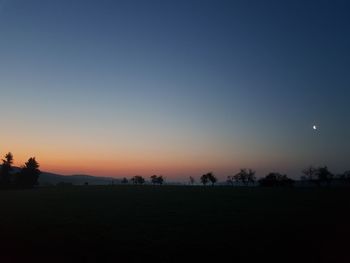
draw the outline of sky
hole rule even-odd
[[[10,151],[14,154],[16,165],[20,165],[30,157],[35,155],[43,170],[65,174],[88,174],[104,176],[163,175],[169,180],[182,180],[211,171],[222,179],[237,172],[239,168],[253,168],[260,177],[271,171],[277,171],[295,178],[299,177],[303,168],[310,165],[327,165],[334,173],[350,169],[350,104],[350,2],[345,0],[286,1],[150,0],[127,0],[123,1],[101,0],[0,0],[0,155]]]

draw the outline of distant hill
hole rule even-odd
[[[62,175],[43,171],[42,172],[39,177],[39,185],[43,186],[46,185],[55,185],[59,183],[70,183],[74,185],[82,185],[86,183],[90,185],[107,185],[112,183],[112,182],[116,183],[120,182],[120,179],[116,179],[111,177],[102,177],[87,175]],[[13,173],[19,172],[21,168],[17,167],[13,167]]]
[[[64,182],[65,183],[70,183],[74,185],[82,185],[86,183],[90,185],[107,185],[112,183],[112,182],[116,183],[120,181],[121,180],[109,177],[101,177],[86,175],[71,175],[67,176],[51,173],[46,172],[42,172],[40,176],[39,177],[39,185],[55,185],[55,184]]]

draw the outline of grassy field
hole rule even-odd
[[[164,186],[86,186],[80,187],[52,188],[0,191],[0,241],[1,245],[0,262],[47,259],[51,262],[98,262],[140,262],[147,259],[156,262],[179,262],[183,260],[229,262],[269,259],[284,262],[350,262],[350,254],[347,249],[350,242],[350,189],[275,189],[251,188]]]

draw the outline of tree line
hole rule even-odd
[[[286,174],[282,174],[278,172],[271,172],[259,179],[256,178],[256,171],[249,169],[240,169],[238,173],[228,176],[225,183],[232,186],[236,185],[245,186],[253,186],[257,185],[265,187],[293,187],[296,181],[290,178]],[[345,183],[350,184],[350,171],[346,171],[342,174],[335,175],[329,171],[328,167],[324,166],[316,168],[310,166],[302,171],[301,182],[307,185],[324,186],[330,186],[333,180],[335,180],[341,183]],[[214,186],[219,181],[213,172],[208,172],[199,177],[199,183],[205,186],[210,185]],[[125,176],[121,181],[122,184],[129,184],[142,185],[146,183],[146,179],[144,177],[137,175],[128,180]],[[152,175],[150,178],[150,182],[154,185],[162,185],[165,180],[163,176]],[[196,179],[190,175],[189,180],[189,184],[192,185],[196,184]]]
[[[10,152],[5,155],[0,167],[0,188],[30,188],[38,184],[38,179],[41,172],[40,172],[39,168],[39,164],[34,157],[29,158],[28,160],[18,171],[14,171],[13,163],[14,159],[13,154]]]
[[[129,181],[125,176],[121,181],[121,183],[124,184],[129,184],[129,183],[137,185],[142,185],[146,183],[146,181],[144,177],[137,175],[135,176],[133,176]],[[161,176],[154,175],[150,176],[150,182],[154,185],[161,185],[165,182],[165,178],[162,176]]]
[[[281,174],[277,172],[271,172],[262,178],[257,180],[255,171],[251,169],[240,169],[239,172],[233,175],[227,176],[226,185],[240,185],[245,186],[256,185],[256,183],[261,186],[271,187],[274,186],[279,186],[290,187],[295,184],[295,180],[291,179],[285,174]],[[350,184],[350,171],[346,171],[341,174],[335,175],[329,170],[327,166],[322,166],[317,168],[310,166],[302,171],[301,182],[309,185],[322,186],[330,186],[333,181],[336,181],[341,184]],[[213,185],[218,181],[216,177],[212,172],[204,174],[200,177],[200,183],[204,185],[210,184]],[[189,184],[193,185],[196,181],[191,175],[189,178]]]
[[[39,169],[39,164],[34,157],[29,158],[27,162],[19,169],[15,169],[13,166],[14,159],[13,154],[9,151],[1,161],[0,170],[0,188],[9,188],[13,187],[30,188],[38,184],[38,179],[41,172]],[[295,180],[291,179],[285,174],[281,174],[277,172],[273,172],[269,173],[264,177],[257,180],[255,171],[251,169],[240,169],[238,173],[227,176],[226,183],[228,185],[237,185],[248,186],[257,185],[270,187],[273,186],[279,186],[290,187],[295,184]],[[346,171],[341,174],[335,175],[329,170],[327,166],[323,166],[316,168],[311,166],[302,170],[301,181],[309,185],[322,186],[330,186],[334,180],[335,181],[346,184],[350,184],[350,171]],[[219,181],[212,171],[201,175],[198,181],[203,185],[211,185],[213,186]],[[146,179],[141,176],[137,175],[129,179],[124,177],[121,181],[122,184],[129,184],[142,185],[146,183]],[[150,183],[154,185],[163,185],[166,179],[161,175],[152,175],[150,178]],[[189,176],[189,184],[193,186],[196,182],[195,177]]]
[[[350,171],[345,171],[344,173],[336,175],[329,170],[327,166],[316,168],[312,166],[310,166],[302,171],[303,175],[301,176],[301,180],[304,181],[308,182],[317,186],[327,185],[328,187],[333,181],[337,181],[340,183],[350,183]]]

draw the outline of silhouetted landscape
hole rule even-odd
[[[31,157],[21,169],[12,167],[13,155],[9,152],[3,159],[0,172],[1,183],[0,204],[2,213],[0,226],[2,251],[0,258],[1,262],[39,261],[62,262],[86,262],[109,261],[135,262],[150,258],[155,262],[204,261],[218,260],[223,261],[234,261],[279,260],[283,257],[283,262],[348,262],[347,240],[350,234],[350,172],[335,177],[326,167],[316,168],[310,167],[303,170],[302,180],[297,186],[294,180],[278,173],[271,173],[256,181],[254,170],[242,168],[237,174],[227,177],[227,181],[220,184],[212,171],[200,176],[200,184],[195,184],[195,178],[191,177],[188,183],[174,186],[167,184],[162,176],[151,175],[148,182],[141,176],[135,176],[131,178],[115,179],[104,186],[94,185],[89,176],[78,178],[86,180],[85,184],[74,185],[75,177],[61,182],[39,185],[42,175],[62,179],[67,177],[48,174],[40,174],[39,163]]]

